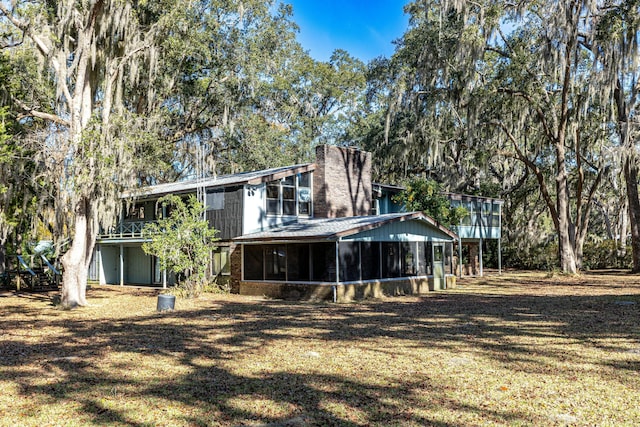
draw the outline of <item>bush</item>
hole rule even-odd
[[[632,268],[632,251],[630,245],[625,248],[620,247],[619,242],[614,240],[605,240],[600,242],[585,242],[583,250],[583,268],[585,269]]]

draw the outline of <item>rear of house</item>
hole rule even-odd
[[[371,154],[360,150],[331,146],[318,146],[316,152],[316,162],[224,176],[203,180],[159,185],[122,195],[125,208],[119,223],[99,236],[90,273],[93,279],[105,284],[125,284],[167,286],[176,282],[171,272],[161,271],[157,259],[142,252],[144,224],[169,213],[159,211],[157,200],[167,194],[185,195],[200,193],[206,206],[206,217],[210,225],[219,231],[220,240],[212,250],[209,272],[212,277],[229,283],[233,292],[282,298],[347,300],[384,294],[420,293],[455,285],[453,244],[458,237],[421,213],[399,213],[387,215],[373,215],[375,207],[371,177]]]

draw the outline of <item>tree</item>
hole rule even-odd
[[[611,99],[613,107],[612,118],[620,145],[623,174],[625,178],[633,256],[633,272],[640,273],[640,196],[638,192],[638,164],[637,139],[639,134],[638,117],[640,102],[640,75],[637,64],[640,52],[638,42],[640,27],[640,3],[636,0],[626,1],[605,1],[600,7],[600,15],[595,26],[595,35],[588,46],[596,57],[596,64],[604,71],[599,93],[604,97]]]
[[[158,202],[164,212],[170,211],[169,215],[156,222],[146,224],[143,230],[143,237],[150,239],[141,246],[146,253],[157,257],[161,269],[174,272],[183,278],[180,284],[185,290],[188,296],[197,296],[203,289],[206,282],[207,270],[210,262],[211,250],[215,249],[211,244],[216,240],[215,235],[217,231],[209,226],[208,222],[203,219],[205,208],[192,194],[186,203],[179,197],[174,194],[161,198]]]
[[[448,198],[444,195],[440,186],[435,180],[427,179],[413,179],[404,183],[404,190],[393,197],[394,202],[401,204],[407,211],[422,211],[433,218],[439,223],[447,227],[458,226],[463,218],[467,213],[466,209],[462,207],[453,208]]]
[[[25,135],[39,132],[41,124],[26,120],[13,109],[11,98],[19,93],[26,96],[38,94],[47,90],[46,85],[25,85],[32,88],[27,92],[22,91],[20,81],[35,82],[35,70],[24,70],[34,63],[34,56],[22,51],[10,55],[0,49],[0,273],[4,272],[7,252],[20,253],[23,236],[33,236],[39,217],[47,207],[46,202],[37,196],[47,185],[36,175],[36,162],[32,143]]]
[[[28,49],[38,55],[42,78],[54,84],[55,92],[48,100],[16,96],[11,99],[23,116],[35,121],[45,122],[48,134],[38,140],[37,155],[47,180],[55,186],[53,194],[56,217],[68,224],[58,224],[57,230],[69,230],[73,239],[70,248],[62,257],[64,271],[61,300],[64,306],[73,307],[86,304],[86,286],[87,272],[99,226],[111,224],[119,208],[119,192],[136,181],[140,169],[153,163],[143,155],[162,138],[158,136],[159,123],[148,115],[159,79],[157,42],[172,21],[170,15],[179,5],[173,2],[133,4],[127,1],[98,0],[86,3],[62,0],[55,2],[0,2],[0,18],[5,26],[13,31],[2,33],[8,49]]]
[[[597,2],[581,1],[528,1],[515,3],[489,1],[431,1],[410,3],[406,8],[411,14],[410,26],[392,60],[396,89],[390,92],[383,145],[392,153],[402,153],[408,164],[400,165],[410,172],[433,173],[436,162],[458,169],[458,176],[470,175],[476,186],[499,170],[504,161],[517,162],[533,177],[553,223],[559,246],[558,257],[561,270],[572,274],[580,268],[582,246],[587,233],[591,209],[608,161],[606,148],[610,141],[610,133],[600,124],[607,115],[608,101],[592,89],[601,79],[588,43],[593,39],[593,23],[599,12]],[[518,173],[506,187],[517,184],[522,174]]]

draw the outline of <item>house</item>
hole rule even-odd
[[[480,196],[452,193],[443,193],[450,201],[452,207],[464,207],[467,213],[461,220],[459,224],[450,228],[459,236],[456,246],[457,256],[454,260],[454,270],[458,276],[482,276],[484,267],[483,256],[483,244],[487,241],[496,241],[496,253],[499,272],[502,268],[501,247],[501,216],[504,200]],[[373,183],[374,199],[373,211],[377,214],[404,212],[404,207],[394,201],[393,196],[405,189],[400,186]]]
[[[233,292],[252,295],[265,295],[279,298],[348,300],[386,294],[415,294],[455,286],[453,247],[459,236],[419,212],[378,214],[371,179],[371,154],[357,149],[323,145],[316,148],[316,162],[192,181],[158,185],[124,193],[122,197],[125,206],[121,219],[112,229],[103,231],[98,238],[90,273],[91,278],[105,284],[168,285],[176,280],[171,274],[160,270],[158,260],[144,253],[141,246],[144,241],[142,230],[146,222],[153,221],[166,212],[158,212],[157,199],[168,194],[186,195],[200,194],[206,205],[206,217],[210,225],[219,231],[220,240],[212,250],[210,274],[228,281]]]

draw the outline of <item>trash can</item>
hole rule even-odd
[[[157,311],[172,310],[174,309],[175,305],[175,295],[163,294],[159,294],[161,295],[158,295],[157,307]]]

